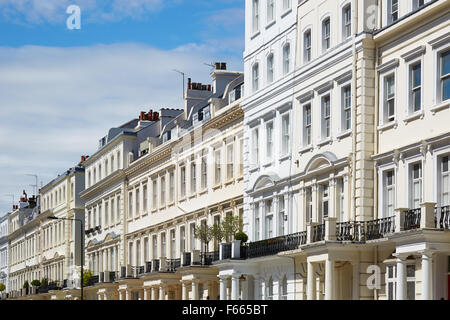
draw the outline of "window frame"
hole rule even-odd
[[[312,28],[307,28],[303,33],[303,62],[304,64],[309,63],[312,59]],[[309,39],[309,42],[307,42],[307,39]]]
[[[331,47],[331,20],[330,16],[326,16],[326,17],[322,19],[321,25],[322,45],[322,53],[324,53],[328,51]]]

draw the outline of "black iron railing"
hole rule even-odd
[[[387,234],[395,232],[395,216],[390,216],[392,217],[382,218],[365,222],[366,227],[365,230],[365,240],[371,240],[383,238]]]
[[[354,223],[350,221],[346,222],[341,222],[336,224],[336,237],[338,241],[353,241],[354,239]]]
[[[154,269],[155,271],[159,271],[160,269],[160,261],[161,260],[158,259],[154,260]]]
[[[418,209],[413,209],[409,210],[405,213],[404,228],[404,230],[408,230],[420,228],[421,212],[421,208],[416,208]]]
[[[121,269],[120,278],[122,279],[126,278],[126,267],[121,267]]]
[[[116,279],[116,272],[109,272],[110,278],[110,282],[114,282]]]
[[[152,271],[152,263],[153,262],[149,261],[145,263],[145,273],[151,273]]]
[[[316,242],[324,240],[325,236],[325,224],[321,224],[312,227],[312,242]]]
[[[191,253],[189,252],[185,252],[184,255],[185,259],[184,260],[183,266],[189,266],[191,263]]]
[[[450,229],[450,206],[444,206],[440,207],[436,207],[435,210],[435,220],[436,228],[445,229]]]
[[[253,258],[278,254],[280,252],[297,249],[302,244],[306,243],[306,232],[301,232],[259,241],[255,242],[250,242],[247,249],[243,250],[247,250],[247,252],[243,254],[242,249],[244,247],[241,247],[241,258]]]
[[[104,282],[105,277],[104,276],[104,272],[100,272],[99,277],[99,282],[102,283]]]
[[[231,259],[231,255],[232,247],[231,243],[226,243],[228,244],[223,245],[223,260],[230,259]]]
[[[145,268],[144,266],[138,266],[136,269],[138,275],[140,275],[144,274]]]
[[[69,280],[65,279],[64,278],[62,287],[63,289],[68,287],[68,281]]]
[[[201,264],[204,265],[212,265],[213,262],[219,260],[219,251],[214,251],[212,252],[207,252],[201,253]]]
[[[99,283],[99,275],[96,275],[92,276],[89,282],[88,281],[88,286],[92,286]]]
[[[170,272],[175,272],[177,268],[179,268],[181,265],[181,259],[168,259],[167,262],[167,271]]]

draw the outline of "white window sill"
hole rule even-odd
[[[165,207],[167,206],[163,205],[159,207],[159,211],[165,210],[167,208]]]
[[[258,31],[254,32],[251,36],[251,40],[252,40],[257,37],[260,33],[259,29]]]
[[[157,212],[157,208],[153,208],[155,209],[151,209],[153,210],[150,212],[155,213]]]
[[[207,193],[208,189],[206,188],[198,193],[200,194],[198,195],[202,195],[206,193]]]
[[[274,162],[272,161],[268,161],[270,162],[267,162],[263,164],[262,163],[262,167],[267,167],[275,165],[274,164]]]
[[[352,131],[351,129],[340,133],[336,136],[337,140],[339,141],[347,137],[352,135]]]
[[[292,158],[291,155],[292,154],[288,154],[281,156],[279,160],[279,162],[284,162],[282,161],[290,160]]]
[[[190,199],[195,198],[197,195],[197,193],[194,193],[190,195],[189,198]]]
[[[281,14],[281,18],[283,18],[287,15],[292,12],[292,7],[286,10]]]
[[[257,166],[254,167],[249,169],[249,172],[252,173],[253,173],[259,170],[259,167]]]
[[[217,184],[211,188],[214,190],[216,190],[222,188],[222,184],[218,183],[220,184]]]
[[[276,20],[275,19],[267,23],[267,26],[266,24],[265,29],[268,29],[275,24]]]
[[[314,149],[312,145],[309,145],[299,150],[299,153],[302,154],[313,150]]]
[[[169,202],[167,206],[170,207],[174,205],[175,204],[174,201],[171,201],[170,204]]]
[[[432,115],[434,115],[438,112],[442,110],[446,109],[450,107],[450,99],[449,99],[434,106],[430,109],[432,113]]]
[[[179,202],[187,201],[186,200],[186,196],[182,196],[184,197],[179,198]]]
[[[233,184],[234,184],[235,180],[233,178],[229,179],[228,181],[226,181],[224,185],[227,186]]]
[[[377,127],[377,130],[381,132],[394,128],[395,130],[398,126],[398,123],[395,119],[394,121],[390,121],[385,123],[383,123]]]
[[[330,144],[331,145],[333,141],[332,138],[326,138],[326,139],[319,142],[316,144],[320,147],[323,146],[327,144]]]
[[[236,180],[238,182],[242,180],[243,180],[243,175],[239,176]]]
[[[405,125],[412,121],[419,119],[419,118],[422,119],[424,118],[424,113],[423,109],[407,116],[403,121],[405,124]]]

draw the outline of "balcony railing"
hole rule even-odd
[[[436,207],[435,210],[435,220],[436,228],[445,229],[450,229],[450,206],[444,206],[440,207]]]
[[[160,269],[160,261],[161,260],[158,259],[154,260],[154,262],[155,266],[154,264],[154,270],[159,271]]]
[[[230,259],[231,259],[232,254],[231,256],[232,247],[231,243],[228,243],[223,246],[223,260]]]
[[[248,243],[248,249],[244,249],[244,251],[247,250],[246,255],[243,251],[241,246],[241,258],[253,258],[278,254],[280,252],[297,249],[301,245],[306,243],[306,232],[293,233],[295,234],[286,235],[274,238]]]
[[[186,252],[184,253],[185,257],[185,258],[183,266],[190,266],[191,264],[191,252]]]
[[[167,271],[170,272],[175,272],[177,268],[179,268],[181,265],[181,259],[168,259],[167,262]]]
[[[120,278],[122,279],[126,278],[126,267],[121,267],[121,269]]]
[[[204,265],[212,265],[213,262],[219,260],[219,251],[214,251],[212,252],[207,252],[201,253],[201,264]]]
[[[116,272],[109,272],[110,276],[110,282],[114,282],[116,279]]]
[[[418,209],[412,209],[407,211],[405,214],[404,226],[404,230],[410,230],[420,228],[421,212],[421,208],[416,208]]]
[[[318,242],[324,240],[325,236],[325,224],[321,224],[312,227],[312,242]]]
[[[365,240],[371,240],[383,238],[386,234],[393,233],[395,232],[395,218],[393,215],[392,217],[382,218],[365,222],[366,227],[365,230]]]
[[[149,261],[145,263],[145,273],[151,273],[152,271],[152,263],[153,262]]]

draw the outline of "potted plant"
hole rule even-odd
[[[85,270],[83,273],[82,277],[83,281],[83,286],[88,286],[93,276],[92,272],[89,270]]]
[[[28,294],[29,284],[29,282],[27,281],[25,281],[23,287],[23,288],[25,292],[25,294]]]
[[[248,241],[248,235],[245,233],[241,231],[236,233],[234,238],[236,239],[234,240],[239,240],[241,241],[241,245],[242,245]]]

